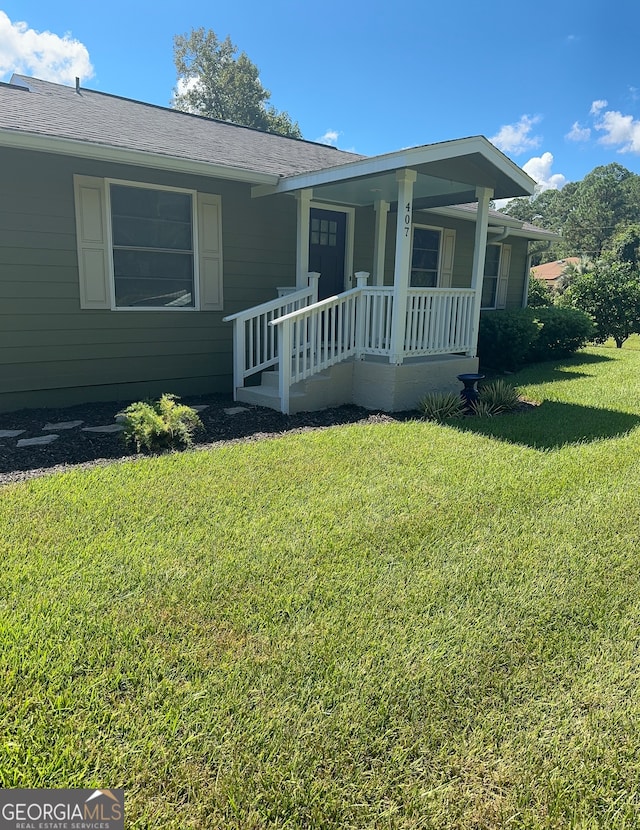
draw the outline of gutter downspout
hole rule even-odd
[[[511,233],[513,229],[503,226],[501,231],[498,234],[498,235],[487,240],[488,244],[494,244],[502,241],[508,237]]]

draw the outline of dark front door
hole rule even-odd
[[[310,219],[309,271],[321,273],[318,289],[319,299],[324,299],[344,291],[345,285],[345,250],[346,228],[346,214],[342,212],[310,208]]]

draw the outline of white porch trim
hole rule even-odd
[[[489,208],[489,203],[493,195],[493,189],[485,187],[476,187],[476,194],[478,202],[475,235],[475,239],[471,281],[471,287],[475,293],[471,325],[471,337],[472,349],[466,353],[470,356],[475,357],[477,353],[477,346],[483,285],[487,239]]]
[[[373,284],[381,287],[384,283],[384,273],[386,246],[387,220],[390,207],[390,203],[382,199],[377,199],[374,204],[375,218],[374,253],[373,276]]]
[[[310,218],[310,206],[313,192],[312,189],[305,189],[295,193],[297,214],[296,229],[296,287],[300,289],[305,287],[307,283],[307,275],[309,271],[309,240]]]
[[[396,177],[398,184],[398,206],[396,228],[396,243],[393,292],[393,310],[390,363],[401,364],[404,358],[404,346],[406,326],[406,315],[412,240],[413,188],[417,175],[416,170],[406,169],[396,171]]]

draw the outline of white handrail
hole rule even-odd
[[[234,399],[237,399],[237,390],[243,386],[246,378],[278,363],[278,347],[276,334],[269,324],[274,319],[317,302],[318,273],[310,273],[308,286],[272,300],[223,318],[223,322],[233,322]]]
[[[278,329],[278,352],[282,357],[279,363],[279,387],[281,410],[288,414],[290,386],[331,366],[359,353],[359,331],[356,312],[358,301],[365,289],[358,287],[341,294],[289,313],[269,322],[270,327]]]

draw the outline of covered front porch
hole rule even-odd
[[[284,179],[275,188],[256,187],[253,196],[260,199],[288,193],[297,198],[296,286],[281,290],[282,297],[224,318],[234,324],[234,396],[238,400],[270,406],[287,413],[349,403],[390,411],[411,408],[427,391],[457,389],[456,374],[477,371],[477,343],[491,198],[531,194],[534,182],[483,138],[479,137],[418,148]],[[414,211],[472,202],[476,203],[474,245],[468,287],[420,287],[411,284]],[[319,300],[318,285],[322,274],[309,271],[310,211],[312,203],[352,208],[354,223],[358,208],[374,206],[373,272],[357,271],[344,282],[344,290]],[[392,283],[384,273],[388,228],[393,227],[394,242]]]

